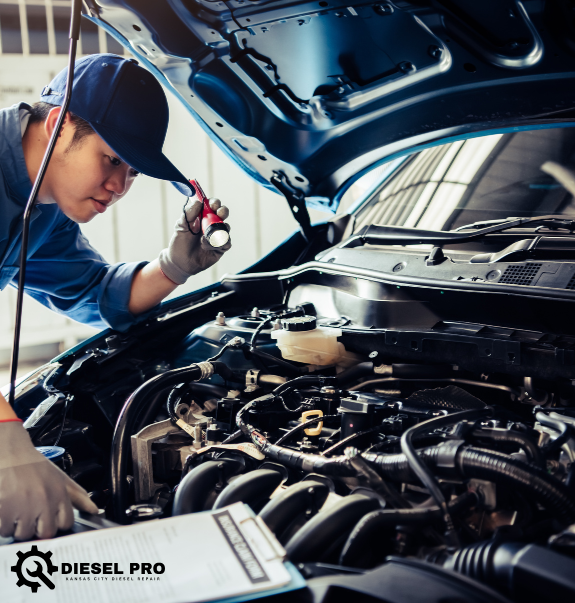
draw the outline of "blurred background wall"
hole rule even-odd
[[[275,247],[295,230],[297,225],[284,198],[257,185],[220,152],[180,103],[168,93],[170,124],[164,149],[165,153],[186,176],[198,179],[208,195],[218,197],[229,207],[233,247],[215,267],[193,278],[173,293],[173,298],[219,280],[224,274],[237,272],[247,267]],[[70,2],[61,0],[0,0],[0,108],[22,101],[33,103],[38,99],[41,90],[67,63]],[[185,200],[170,184],[139,175],[128,196],[82,228],[92,245],[111,263],[154,259],[167,243]],[[24,305],[20,375],[95,333],[93,329],[50,311],[28,297]],[[0,293],[0,386],[8,381],[8,368],[12,341],[16,291],[10,287]],[[106,33],[87,20],[83,19],[79,55],[101,52],[128,53]],[[312,221],[325,220],[330,215],[312,211]]]

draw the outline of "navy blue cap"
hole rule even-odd
[[[76,60],[71,101],[69,110],[89,123],[95,131],[114,151],[122,160],[136,170],[154,178],[170,181],[183,194],[191,196],[195,193],[185,176],[172,164],[162,151],[169,120],[169,109],[163,89],[154,76],[144,68],[140,67],[135,59],[128,59],[112,54],[95,54]],[[57,75],[41,92],[40,100],[55,105],[63,105],[67,73],[67,67]]]

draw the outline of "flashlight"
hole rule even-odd
[[[230,240],[229,231],[229,225],[225,223],[212,209],[207,198],[197,180],[190,180],[190,183],[194,189],[199,200],[203,203],[203,207],[201,215],[201,229],[205,237],[212,247],[218,248],[223,246]]]

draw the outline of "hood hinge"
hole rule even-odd
[[[305,196],[303,192],[293,187],[284,173],[280,172],[274,172],[274,176],[271,177],[270,181],[285,197],[289,205],[293,215],[300,227],[304,239],[309,243],[313,235],[310,218],[305,202]]]

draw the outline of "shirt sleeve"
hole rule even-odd
[[[100,329],[110,327],[117,330],[123,331],[136,322],[145,318],[150,312],[135,316],[128,309],[132,280],[136,272],[148,262],[119,263],[111,265],[91,246],[77,224],[67,218],[63,218],[44,242],[29,258],[27,262],[25,285],[26,293],[45,306],[77,321]],[[13,286],[17,286],[17,276],[12,281]]]

